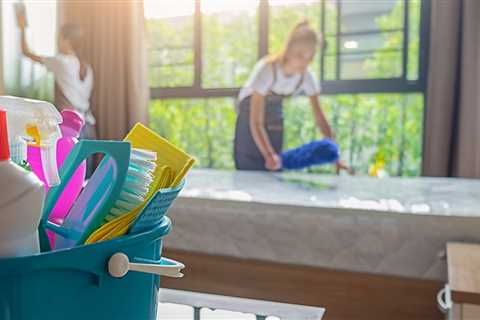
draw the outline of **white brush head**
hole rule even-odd
[[[119,197],[110,211],[105,220],[110,221],[129,212],[137,207],[144,202],[149,191],[150,186],[154,179],[153,174],[156,169],[156,162],[157,156],[156,152],[143,149],[132,148],[131,153],[129,166],[126,179]]]

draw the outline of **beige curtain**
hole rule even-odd
[[[424,175],[433,176],[480,177],[480,36],[480,1],[476,0],[432,0],[429,71],[429,76],[427,94],[427,104],[423,171]]]
[[[146,68],[147,68],[144,29],[143,2],[131,0],[111,1],[89,1],[61,0],[59,4],[60,24],[67,23],[75,23],[81,26],[85,33],[84,46],[81,53],[84,59],[92,65],[95,80],[94,91],[92,99],[92,109],[97,121],[97,129],[100,139],[122,139],[134,123],[147,121],[148,86]]]

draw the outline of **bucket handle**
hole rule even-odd
[[[452,307],[452,303],[451,296],[450,288],[447,283],[445,287],[440,290],[437,294],[437,303],[439,308],[442,313],[447,314]]]
[[[141,258],[134,258],[134,262],[130,262],[128,256],[122,252],[118,252],[111,256],[108,262],[108,271],[111,276],[117,278],[123,278],[129,271],[133,271],[153,274],[163,276],[178,278],[184,277],[181,271],[185,266],[184,264],[168,258],[161,258],[159,261]]]

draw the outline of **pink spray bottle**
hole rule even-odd
[[[74,146],[77,142],[84,123],[84,119],[78,112],[68,109],[61,112],[63,121],[60,125],[62,136],[57,142],[57,150],[56,157],[58,169],[60,169],[64,161]],[[86,170],[86,164],[84,161],[78,168],[72,177],[62,194],[49,217],[49,220],[57,224],[61,225],[63,221],[82,189],[85,180]],[[34,145],[29,145],[27,151],[27,158],[33,172],[37,175],[39,179],[45,182],[45,178],[44,171],[42,165],[40,148]],[[54,247],[54,234],[48,231],[49,240],[52,248]],[[45,191],[48,192],[48,187],[46,182],[45,185]]]

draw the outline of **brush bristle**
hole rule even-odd
[[[105,219],[106,223],[107,222],[128,213],[144,202],[149,191],[149,188],[154,179],[153,175],[156,168],[156,162],[157,156],[156,152],[143,149],[132,148],[131,153],[127,176],[120,194],[114,205]]]

